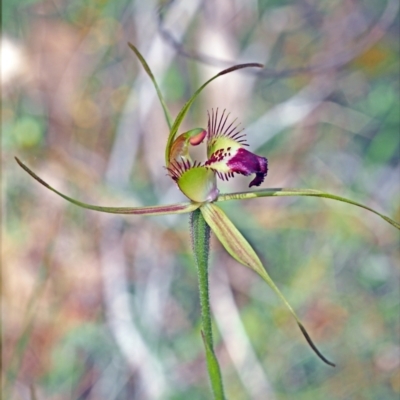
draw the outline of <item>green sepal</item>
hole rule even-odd
[[[101,212],[116,214],[152,215],[162,215],[186,213],[191,212],[199,208],[200,204],[194,203],[182,203],[170,205],[139,207],[106,207],[87,204],[72,198],[56,190],[38,176],[17,158],[15,157],[18,164],[30,175],[36,180],[48,189],[52,191],[68,201],[83,208]]]
[[[161,92],[154,76],[151,70],[146,61],[139,51],[134,45],[129,42],[128,41],[128,45],[135,54],[141,63],[146,72],[150,78],[155,88],[162,107],[164,112],[165,116],[169,129],[171,129],[172,125],[172,118],[166,104],[164,100]]]
[[[254,67],[263,68],[263,65],[258,63],[248,63],[244,64],[239,64],[224,70],[215,75],[201,86],[186,103],[180,111],[175,120],[170,131],[167,143],[165,154],[165,161],[167,166],[169,162],[169,157],[174,140],[180,126],[189,109],[197,97],[202,91],[206,86],[218,77],[231,72],[241,69],[250,67]]]
[[[261,197],[293,196],[319,197],[331,199],[350,204],[363,208],[383,218],[384,220],[398,229],[400,229],[400,224],[392,219],[365,205],[343,197],[312,189],[301,189],[279,188],[271,188],[269,189],[264,189],[251,192],[240,192],[228,194],[220,194],[216,201],[239,200]]]
[[[200,208],[205,220],[226,250],[234,259],[258,273],[282,301],[295,319],[301,331],[304,335],[311,347],[322,360],[329,365],[336,366],[328,360],[321,354],[313,343],[310,337],[291,306],[273,281],[263,266],[259,258],[251,246],[243,236],[237,229],[222,210],[215,204],[211,203],[207,203]]]

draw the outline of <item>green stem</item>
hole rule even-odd
[[[191,212],[191,221],[190,221],[192,237],[192,246],[196,265],[198,273],[200,303],[201,307],[202,325],[202,336],[206,352],[207,368],[215,400],[225,400],[222,379],[220,368],[213,348],[212,327],[209,298],[208,275],[208,261],[210,234],[210,228],[204,219],[199,209]]]

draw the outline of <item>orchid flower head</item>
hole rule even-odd
[[[369,207],[349,199],[313,189],[263,189],[255,191],[224,194],[220,194],[217,185],[217,177],[223,180],[228,180],[236,174],[247,176],[256,174],[248,187],[261,185],[268,172],[268,162],[266,158],[252,153],[248,150],[245,135],[236,120],[230,120],[230,114],[224,110],[220,116],[217,108],[208,113],[207,129],[201,128],[192,129],[177,136],[181,124],[191,106],[197,97],[208,84],[218,77],[240,69],[251,67],[262,68],[261,64],[255,63],[241,64],[225,69],[205,82],[184,105],[173,121],[157,83],[147,63],[136,47],[129,43],[129,47],[134,51],[153,83],[165,115],[169,130],[165,152],[165,161],[168,174],[190,201],[185,203],[139,207],[107,207],[88,204],[72,198],[58,191],[38,176],[16,157],[18,164],[30,175],[41,184],[66,200],[78,206],[95,211],[117,214],[158,215],[189,213],[199,209],[204,219],[229,254],[240,263],[256,272],[270,287],[282,301],[297,323],[301,331],[312,348],[323,361],[330,365],[334,365],[323,356],[314,345],[293,309],[272,280],[255,251],[222,210],[215,203],[231,200],[278,196],[303,196],[327,198],[361,207],[374,213],[398,229],[400,229],[399,223]],[[197,146],[204,142],[206,139],[207,157],[205,161],[192,160],[190,156],[190,146]]]
[[[227,180],[237,174],[248,176],[254,173],[255,177],[248,186],[258,186],[263,182],[268,170],[268,162],[266,158],[252,153],[245,148],[247,144],[245,135],[235,120],[229,121],[230,114],[224,110],[219,117],[219,109],[212,109],[208,114],[207,130],[201,128],[197,128],[179,135],[172,144],[170,151],[167,169],[169,175],[177,184],[180,190],[191,200],[199,203],[215,201],[219,193],[216,184],[215,175],[223,180]],[[203,142],[206,137],[207,159],[204,163],[196,161],[192,162],[189,152],[190,145],[197,146]]]

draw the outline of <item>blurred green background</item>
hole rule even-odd
[[[212,83],[195,103],[181,130],[207,124],[207,109],[228,109],[245,126],[251,150],[269,159],[269,172],[263,187],[313,188],[348,197],[400,221],[399,120],[399,1],[357,0],[330,1],[222,0],[161,1],[5,0],[2,5],[3,33],[1,40],[3,205],[2,270],[2,348],[3,398],[40,400],[211,399],[200,333],[197,279],[191,255],[188,216],[154,217],[116,217],[76,208],[39,185],[15,164],[16,155],[57,189],[89,203],[110,206],[134,206],[173,203],[184,199],[164,169],[164,148],[168,131],[155,91],[127,44],[133,42],[145,57],[158,80],[174,116],[198,86],[221,69],[242,62],[264,62],[264,71],[236,71]],[[399,235],[393,227],[367,211],[328,200],[303,198],[262,199],[222,203],[222,207],[257,251],[270,274],[289,300],[323,353],[338,364],[336,368],[327,367],[316,357],[279,301],[257,276],[231,259],[214,239],[212,247],[210,284],[216,346],[228,399],[398,399],[400,394]],[[221,192],[246,191],[250,178],[240,177],[220,185]]]

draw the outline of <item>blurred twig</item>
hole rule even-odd
[[[254,400],[274,400],[275,396],[272,389],[268,378],[255,353],[240,317],[240,313],[235,303],[226,272],[223,263],[218,263],[217,269],[215,269],[210,280],[212,299],[211,305],[215,320],[225,345],[243,386],[246,390],[249,397]]]
[[[38,274],[39,276],[37,285],[30,298],[26,309],[22,318],[24,325],[16,342],[12,355],[5,372],[6,376],[3,384],[2,393],[7,399],[10,394],[11,387],[16,384],[17,379],[23,360],[24,355],[30,341],[35,324],[35,320],[38,304],[46,289],[47,283],[48,285],[50,275],[48,269],[49,262],[48,259],[49,254],[47,252],[44,257],[43,265]]]
[[[399,2],[390,0],[387,5],[379,20],[374,26],[351,50],[345,51],[338,50],[336,56],[341,62],[326,61],[325,67],[317,66],[308,67],[307,71],[315,73],[310,83],[289,99],[282,103],[274,106],[246,129],[253,146],[259,147],[263,145],[284,129],[295,125],[302,121],[328,98],[336,88],[335,75],[335,70],[372,46],[383,37],[387,30],[396,18],[399,8]],[[329,69],[333,71],[329,74],[325,74]],[[329,59],[334,60],[332,54]]]
[[[119,218],[104,219],[105,223],[100,244],[101,262],[104,292],[104,303],[106,311],[106,317],[111,331],[121,352],[131,368],[138,373],[141,379],[140,391],[140,398],[149,399],[159,399],[165,397],[167,388],[164,376],[165,376],[162,366],[152,353],[132,318],[132,312],[129,297],[126,260],[121,242],[121,232],[122,224]]]
[[[382,38],[394,21],[397,15],[399,8],[399,2],[396,0],[389,0],[383,12],[377,22],[368,31],[366,35],[348,49],[341,48],[337,51],[324,55],[324,60],[320,62],[303,67],[285,69],[279,71],[266,68],[260,71],[245,71],[248,73],[255,74],[260,77],[265,78],[281,79],[290,77],[301,74],[321,74],[342,68],[357,56],[364,52]],[[187,49],[182,42],[178,39],[166,28],[164,18],[165,13],[161,9],[158,15],[158,29],[161,35],[168,44],[181,56],[198,61],[204,64],[226,67],[237,63],[234,60],[230,61],[208,56],[208,55]],[[343,43],[345,47],[349,43]]]

